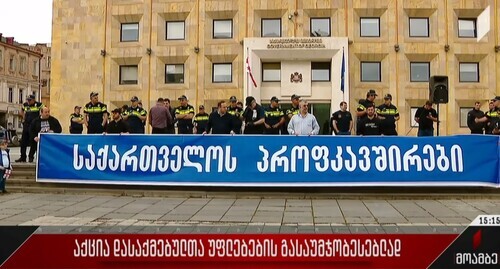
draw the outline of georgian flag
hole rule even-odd
[[[257,84],[253,75],[251,69],[249,61],[249,57],[247,57],[246,60],[246,68],[249,75],[251,79],[254,86],[255,87],[257,87]]]

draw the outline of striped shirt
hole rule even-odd
[[[288,125],[288,133],[292,135],[316,135],[319,133],[320,127],[314,115],[307,113],[304,117],[303,115],[299,113],[299,114],[293,116],[290,121]]]

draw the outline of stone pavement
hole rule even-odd
[[[63,227],[80,231],[93,231],[104,229],[120,232],[135,232],[144,231],[163,232],[167,231],[187,233],[196,232],[235,233],[242,232],[249,233],[272,232],[290,233],[313,232],[379,233],[392,232],[438,232],[448,227],[448,232],[458,233],[479,214],[500,214],[500,198],[480,199],[406,200],[293,199],[277,198],[252,198],[248,199],[141,197],[88,195],[10,193],[5,195],[0,195],[0,225],[38,225],[46,227]]]

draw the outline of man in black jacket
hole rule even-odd
[[[234,116],[230,115],[227,111],[227,105],[225,101],[220,101],[218,104],[218,110],[211,113],[207,124],[206,131],[202,133],[205,134],[212,132],[212,134],[233,134],[236,132],[236,128]]]
[[[480,111],[481,103],[479,102],[475,102],[475,106],[472,110],[468,112],[467,117],[467,125],[471,131],[471,134],[484,134],[484,130],[485,124],[480,122],[481,123],[476,123],[475,120],[476,118],[480,118],[484,117],[484,112]]]
[[[30,137],[31,141],[34,141],[35,151],[36,153],[37,145],[36,145],[39,140],[38,133],[62,133],[62,128],[58,120],[54,117],[50,116],[50,109],[47,107],[42,107],[40,115],[38,118],[34,119],[30,126]]]

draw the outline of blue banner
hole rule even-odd
[[[37,170],[37,181],[44,182],[100,183],[111,184],[170,185],[268,186],[398,186],[402,185],[439,186],[499,186],[499,138],[494,136],[471,135],[440,137],[357,137],[327,136],[282,136],[152,135],[79,135],[41,134]]]

